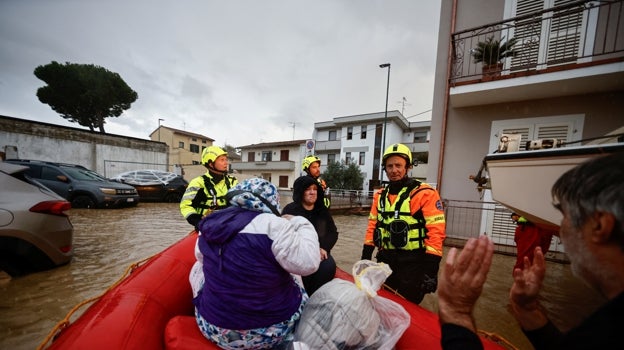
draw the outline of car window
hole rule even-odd
[[[91,180],[104,181],[107,180],[95,172],[91,171],[91,170],[74,167],[69,167],[63,166],[62,169],[66,171],[71,177],[77,180]]]
[[[29,167],[28,168],[25,172],[26,174],[32,178],[41,178],[41,167],[40,165],[28,164],[22,164]]]
[[[50,167],[41,167],[41,173],[40,178],[44,180],[47,180],[58,181],[57,176],[62,175],[63,175],[60,171],[54,168]]]

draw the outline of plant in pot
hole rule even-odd
[[[483,80],[491,80],[494,76],[499,76],[503,66],[502,60],[508,57],[514,57],[518,54],[514,47],[518,39],[511,38],[503,43],[504,37],[499,40],[495,39],[494,36],[490,36],[484,41],[478,43],[476,48],[472,49],[471,52],[475,63],[483,62],[482,70],[483,76]]]

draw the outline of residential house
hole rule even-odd
[[[149,135],[151,140],[155,141],[164,142],[168,148],[168,157],[169,171],[174,172],[177,167],[183,167],[201,164],[201,153],[203,149],[212,145],[215,139],[199,134],[173,128],[164,126],[160,126]]]
[[[230,163],[231,167],[238,175],[260,177],[270,181],[280,189],[291,189],[295,179],[301,175],[301,168],[302,160],[305,155],[306,140],[292,140],[254,144],[238,147],[241,152],[241,161]]]
[[[380,170],[380,160],[386,147],[394,143],[403,143],[411,149],[413,158],[421,160],[421,164],[413,168],[408,175],[424,180],[427,173],[427,166],[426,161],[428,154],[430,121],[416,122],[410,122],[398,111],[393,111],[383,112],[337,117],[329,121],[315,123],[312,138],[315,146],[307,151],[316,154],[321,160],[321,171],[324,171],[330,162],[356,163],[364,175],[363,190],[372,190],[380,185],[380,180],[387,180],[386,174]]]
[[[521,135],[520,150],[524,150],[525,141],[533,139],[554,138],[568,143],[602,136],[624,125],[624,1],[520,0],[483,0],[465,1],[441,0],[441,6],[432,120],[428,180],[436,183],[441,195],[452,208],[459,201],[480,203],[474,231],[492,235],[497,243],[513,246],[513,227],[506,211],[484,204],[491,200],[489,190],[479,191],[469,177],[478,170],[485,155],[494,151],[503,133]],[[493,69],[475,61],[474,56],[479,42],[486,42],[489,38],[502,42],[515,42],[512,49],[515,53],[494,60]],[[452,212],[447,207],[447,234],[458,237],[471,234],[466,216],[457,228],[448,225]],[[518,195],[523,196],[522,183],[518,183]],[[495,213],[494,217],[483,214],[487,210]]]

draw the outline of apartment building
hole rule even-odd
[[[396,110],[384,112],[337,117],[329,121],[315,123],[312,138],[315,146],[307,151],[317,155],[321,160],[321,169],[323,173],[330,162],[356,163],[364,175],[363,190],[372,190],[380,185],[380,181],[387,180],[386,174],[381,171],[380,160],[386,147],[394,143],[403,143],[411,149],[413,157],[425,161],[412,169],[409,175],[424,180],[427,173],[427,162],[431,121],[411,122]],[[384,142],[384,125],[385,127],[385,145]]]
[[[173,128],[164,126],[160,126],[148,135],[152,141],[164,142],[168,148],[168,157],[169,171],[174,171],[174,167],[178,165],[183,166],[197,165],[201,164],[201,153],[203,149],[212,145],[215,139],[199,134]]]
[[[241,178],[246,177],[260,177],[268,180],[281,189],[291,189],[295,179],[301,175],[301,168],[302,160],[306,153],[306,148],[307,140],[294,140],[290,141],[284,141],[261,143],[248,145],[237,147],[240,151],[241,162],[232,162],[230,165],[237,175],[242,175]]]
[[[494,151],[503,133],[521,135],[520,150],[524,150],[525,141],[533,139],[554,138],[570,143],[600,137],[624,125],[624,1],[520,0],[483,0],[465,1],[441,0],[441,6],[432,120],[428,180],[437,184],[442,197],[449,203],[457,201],[489,202],[491,198],[489,191],[479,191],[469,177],[477,171],[485,155]],[[509,232],[497,231],[497,226],[511,223],[506,213],[492,219],[476,219],[476,230],[501,237]],[[451,236],[469,232],[464,224],[455,233],[453,227],[446,227]],[[483,55],[483,48],[496,44],[491,54]],[[522,183],[518,183],[518,195],[523,196]]]

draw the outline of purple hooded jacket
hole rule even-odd
[[[202,317],[207,321],[222,328],[238,330],[266,327],[289,319],[298,309],[302,298],[300,289],[295,283],[291,274],[308,275],[317,270],[320,262],[318,238],[313,226],[304,218],[294,217],[289,220],[270,214],[235,207],[231,207],[206,216],[199,225],[200,233],[196,247],[203,258],[204,287],[193,301]]]

